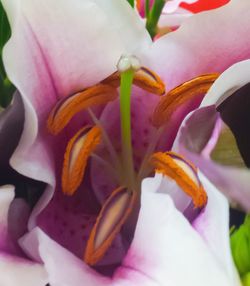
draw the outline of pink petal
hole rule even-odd
[[[204,187],[208,192],[209,199],[206,207],[204,212],[200,214],[198,218],[193,222],[193,226],[196,230],[201,236],[216,258],[222,266],[230,279],[236,283],[236,285],[239,284],[239,278],[234,265],[231,255],[230,243],[229,226],[229,211],[228,202],[224,196],[220,193],[202,173],[199,173],[199,177]]]
[[[181,188],[178,186],[174,180],[171,180],[165,176],[156,173],[153,181],[152,178],[147,178],[143,180],[143,184],[147,186],[147,189],[155,190],[155,192],[159,193],[163,193],[169,195],[173,201],[175,206],[179,211],[183,213],[187,207],[188,207],[191,202],[191,198],[183,192]]]
[[[23,247],[29,255],[38,260],[43,261],[44,265],[49,277],[49,283],[53,286],[78,286],[83,285],[93,286],[110,285],[109,279],[103,277],[99,274],[86,265],[83,261],[76,257],[71,253],[51,239],[42,231],[38,228],[35,228],[34,230],[24,237],[21,241]]]
[[[191,13],[191,12],[182,8],[178,8],[174,13],[166,13],[163,11],[158,24],[160,28],[167,27],[171,27],[173,28],[178,27],[187,19],[194,14]],[[166,2],[169,3],[171,2]]]
[[[91,185],[86,183],[86,178],[84,183],[73,197],[69,197],[58,191],[54,195],[52,200],[41,214],[37,217],[37,225],[51,238],[69,251],[77,257],[82,259],[84,254],[88,238],[93,227],[100,209],[100,207],[91,191]],[[104,258],[98,265],[111,265],[117,263],[119,263],[124,255],[124,249],[119,235]]]
[[[47,282],[47,276],[45,271],[41,264],[35,263],[29,260],[23,258],[16,255],[17,253],[14,243],[9,233],[8,214],[9,211],[18,211],[13,206],[10,208],[11,203],[14,198],[14,186],[7,185],[0,187],[0,230],[1,234],[0,245],[0,285],[9,286],[17,285],[38,286],[44,286]],[[9,222],[12,223],[13,219]]]
[[[224,265],[219,261],[198,232],[196,232],[182,214],[175,208],[172,200],[167,194],[156,192],[155,191],[159,183],[157,179],[155,188],[151,188],[153,184],[144,181],[142,187],[142,193],[141,208],[133,242],[121,268],[117,270],[115,277],[118,280],[129,280],[130,285],[142,285],[141,281],[149,279],[158,285],[188,285],[199,286],[202,280],[202,285],[238,285],[233,282],[231,277],[227,277],[227,270],[225,266],[227,260],[231,261],[229,255],[223,257]],[[221,238],[222,242],[228,241],[228,231],[223,233]],[[224,199],[220,203],[222,207],[228,204]],[[212,220],[217,219],[215,216],[211,218],[211,224],[213,224]],[[208,189],[208,196],[212,195]],[[221,215],[227,217],[226,212]],[[225,223],[224,218],[220,221]]]
[[[0,272],[1,270],[0,284],[6,286],[20,285],[31,286],[44,286],[48,282],[47,275],[44,269],[40,264],[31,262],[27,260],[17,257],[11,256],[7,254],[1,254],[0,257]]]
[[[14,187],[10,185],[0,186],[0,229],[1,233],[0,240],[0,249],[4,251],[13,251],[13,247],[12,242],[10,239],[8,229],[8,213],[10,206],[10,205],[14,198]]]
[[[250,14],[250,3],[246,0],[241,1],[232,1],[228,4],[218,9],[194,15],[185,21],[177,31],[170,33],[156,41],[147,54],[145,60],[152,69],[159,73],[166,83],[168,90],[196,76],[206,73],[217,72],[221,72],[237,61],[249,58],[250,54],[249,45],[250,47],[250,40],[248,36],[250,32],[249,20]]]
[[[126,1],[108,0],[92,0],[95,2],[104,10],[111,25],[117,28],[117,33],[121,41],[126,48],[126,53],[138,55],[141,53],[141,50],[145,50],[151,45],[152,41],[150,37],[145,28],[145,23],[139,18],[135,16],[137,16]]]
[[[8,223],[9,227],[8,228],[11,239],[15,242],[22,236],[27,232],[27,227],[28,221],[30,214],[30,208],[25,200],[20,198],[15,198],[12,202],[9,208],[8,217]]]

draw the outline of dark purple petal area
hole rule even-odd
[[[0,172],[6,172],[6,168],[9,164],[9,160],[17,145],[19,141],[23,129],[24,119],[24,109],[23,102],[19,93],[16,91],[12,102],[5,110],[0,113]]]
[[[250,167],[250,148],[249,150],[250,142],[250,134],[249,130],[250,122],[250,82],[242,87],[229,97],[217,108],[220,113],[223,120],[231,129],[236,139],[238,146],[240,152],[247,166]]]

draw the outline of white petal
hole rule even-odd
[[[223,265],[219,263],[211,250],[206,244],[203,239],[193,228],[179,211],[175,207],[170,197],[166,194],[149,192],[146,190],[142,190],[141,208],[133,242],[126,258],[123,264],[124,268],[116,273],[118,279],[125,279],[124,276],[128,279],[133,276],[134,271],[138,271],[143,276],[154,281],[160,285],[172,285],[179,286],[188,285],[192,286],[205,285],[218,285],[222,286],[237,285],[228,277]],[[138,283],[131,279],[132,285],[143,285]],[[216,235],[215,231],[212,235]]]
[[[80,286],[84,285],[89,286],[102,286],[109,285],[110,280],[100,275],[89,267],[82,261],[51,239],[39,228],[35,228],[34,230],[25,236],[20,241],[22,247],[26,250],[27,254],[39,260],[43,261],[45,269],[47,270],[49,278],[49,282],[51,286]]]
[[[212,86],[203,100],[201,104],[201,107],[210,105],[214,104],[217,106],[228,97],[234,93],[235,91],[239,89],[246,84],[250,82],[249,73],[250,75],[250,60],[245,60],[247,61],[242,61],[237,63],[233,65],[224,72],[220,76],[215,82]]]

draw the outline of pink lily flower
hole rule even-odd
[[[249,137],[246,129],[249,121],[248,114],[248,109],[249,80],[250,62],[248,60],[237,63],[224,72],[213,85],[202,102],[200,108],[196,110],[185,118],[179,131],[178,138],[175,143],[175,150],[183,154],[195,162],[208,178],[230,199],[232,203],[241,207],[248,213],[250,210],[250,196],[249,187],[250,183],[249,162],[249,158],[248,145]],[[202,125],[202,131],[198,128]],[[226,153],[230,150],[230,153]]]
[[[118,100],[116,98],[117,79],[121,66],[117,74],[117,63],[123,54],[132,54],[147,68],[136,70],[134,81],[139,87],[134,87],[132,94],[132,131],[135,166],[137,171],[148,148],[155,137],[155,128],[161,115],[154,113],[154,121],[149,120],[160,99],[154,93],[162,93],[166,83],[169,90],[195,77],[195,84],[204,82],[203,73],[221,72],[237,61],[249,57],[248,21],[249,1],[234,2],[216,11],[194,16],[178,30],[152,43],[141,21],[125,1],[107,1],[103,0],[75,1],[62,0],[59,7],[57,1],[21,0],[3,0],[3,4],[11,21],[12,37],[4,49],[4,62],[9,77],[21,94],[25,112],[24,126],[21,139],[10,161],[11,166],[22,175],[47,184],[45,191],[33,211],[28,224],[29,232],[19,242],[23,250],[32,259],[44,264],[51,285],[131,285],[192,285],[209,285],[240,285],[231,260],[228,238],[228,203],[209,181],[186,160],[171,153],[153,157],[157,175],[142,181],[140,204],[140,210],[135,206],[135,218],[131,216],[124,228],[116,237],[107,252],[92,248],[93,241],[101,240],[101,244],[110,244],[110,240],[103,239],[97,229],[103,225],[95,223],[97,216],[101,222],[109,214],[99,209],[108,210],[104,202],[111,192],[113,198],[118,193],[122,199],[128,197],[123,189],[113,193],[115,171],[102,167],[99,156],[91,157],[91,152],[100,140],[98,129],[91,129],[87,141],[89,149],[74,148],[77,137],[68,142],[79,128],[91,122],[86,113],[78,114],[71,122],[72,112],[77,113],[81,103],[69,105],[83,94],[89,96],[90,102],[106,104],[93,110],[92,117],[108,135],[116,153],[120,143]],[[165,132],[152,152],[170,150],[180,124],[185,115],[200,104],[202,96],[195,96],[191,101],[186,98],[169,113],[169,121],[161,126]],[[171,172],[176,165],[176,159],[182,165],[177,167],[187,181],[175,177]],[[74,180],[69,171],[80,163],[81,174]],[[90,264],[98,263],[93,269],[82,260],[86,244],[88,251],[85,260]],[[204,77],[209,80],[201,91],[207,90],[216,77]],[[79,179],[83,174],[87,159],[92,166],[86,168],[83,183]],[[115,273],[112,278],[99,274],[111,271]],[[187,182],[192,185],[193,193],[187,193]],[[102,147],[98,150],[104,159],[107,155]],[[221,40],[227,30],[227,40]],[[81,158],[76,156],[82,149]],[[92,96],[96,96],[97,101],[92,101]]]

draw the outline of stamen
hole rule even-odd
[[[93,228],[90,235],[85,252],[84,258],[85,262],[91,265],[95,264],[103,257],[110,246],[123,225],[126,221],[131,213],[133,205],[135,201],[135,194],[127,191],[127,188],[121,187],[114,191],[108,199],[103,206],[101,211]]]
[[[81,92],[74,94],[64,98],[56,104],[49,116],[47,123],[47,127],[52,134],[58,134],[67,124],[72,118],[75,115],[79,112],[90,107],[98,105],[105,104],[116,99],[118,95],[116,89],[111,86],[104,84],[99,84],[86,89]]]
[[[122,172],[122,167],[117,153],[108,134],[105,129],[105,127],[104,129],[100,120],[99,120],[91,109],[88,109],[89,114],[94,124],[98,126],[102,131],[102,137],[105,144],[113,162],[113,164],[119,174]]]
[[[165,85],[164,83],[158,75],[151,70],[145,67],[141,67],[141,68],[134,72],[134,75],[133,84],[151,93],[158,95],[163,95],[165,92]],[[120,79],[121,75],[119,71],[117,71],[103,81],[102,82],[103,84],[107,84],[112,86],[116,88],[119,87],[120,83]]]
[[[207,202],[207,195],[198,177],[196,167],[191,163],[181,156],[173,152],[168,152],[164,153],[158,152],[160,153],[155,153],[152,157],[152,162],[155,168],[157,173],[160,173],[169,177],[175,181],[182,189],[185,193],[191,197],[196,208],[201,208],[205,206]]]
[[[158,75],[151,70],[145,67],[142,67],[141,69],[136,72],[134,82],[137,86],[151,93],[159,95],[163,95],[165,92],[165,85],[164,83]]]
[[[164,97],[162,97],[160,101],[156,107],[152,118],[152,122],[154,126],[158,128],[164,124],[170,119],[172,115],[177,109],[179,107],[193,100],[202,94],[207,92],[216,79],[218,78],[219,74],[216,73],[212,74],[202,75],[192,79],[182,84],[168,92]]]
[[[74,137],[68,143],[64,157],[64,160],[62,174],[62,192],[68,195],[73,195],[81,183],[84,173],[86,167],[87,161],[89,157],[96,147],[100,142],[101,138],[101,129],[95,126],[94,128],[85,127],[78,131]]]

